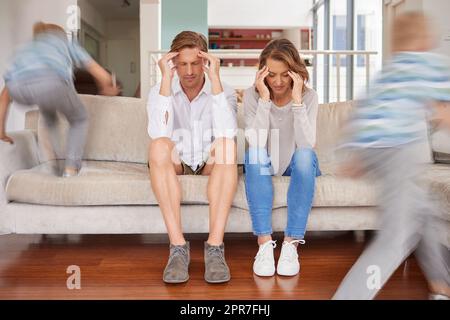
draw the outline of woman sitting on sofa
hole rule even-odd
[[[245,183],[247,197],[254,233],[258,238],[259,249],[253,265],[253,272],[259,276],[271,276],[275,274],[274,249],[276,245],[272,238],[272,217],[273,191],[272,176],[291,176],[287,197],[288,211],[287,224],[277,269],[278,275],[293,276],[299,273],[300,267],[297,251],[298,243],[304,244],[304,236],[308,217],[311,209],[315,187],[315,178],[321,174],[314,149],[316,138],[316,121],[318,110],[318,98],[316,92],[305,85],[308,81],[309,75],[305,65],[294,45],[287,39],[278,39],[270,42],[263,51],[259,59],[259,67],[254,86],[244,92],[243,102],[245,114],[246,135],[249,145],[245,158]]]

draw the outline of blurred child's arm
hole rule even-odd
[[[6,123],[8,111],[11,100],[10,96],[6,87],[5,86],[0,95],[0,140],[12,144],[14,143],[12,139],[6,135]]]
[[[450,102],[445,101],[439,101],[434,103],[433,107],[435,112],[433,117],[430,121],[438,126],[445,127],[450,130]]]
[[[117,96],[120,92],[120,88],[117,88],[110,74],[103,68],[88,54],[86,50],[81,47],[76,41],[69,43],[68,47],[71,58],[75,66],[79,68],[85,69],[94,77],[99,88],[100,94],[105,95],[112,96]]]
[[[361,166],[361,161],[360,157],[355,154],[353,154],[350,158],[345,161],[346,162],[342,161],[336,166],[336,170],[335,172],[338,177],[355,179],[363,177],[366,173],[366,172],[362,165]]]
[[[93,59],[86,67],[87,71],[95,78],[100,88],[100,92],[102,95],[115,96],[119,94],[120,90],[113,82],[112,76],[104,69],[97,63]]]

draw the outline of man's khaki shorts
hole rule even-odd
[[[202,175],[203,169],[205,168],[206,164],[206,162],[201,163],[197,168],[198,169],[194,170],[188,165],[181,161],[181,162],[183,169],[183,175]]]
[[[202,175],[203,169],[205,168],[206,164],[206,162],[201,162],[203,163],[199,165],[196,170],[194,170],[188,165],[181,161],[181,163],[183,170],[183,175]],[[149,167],[149,162],[148,164],[148,169]]]

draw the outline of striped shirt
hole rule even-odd
[[[350,139],[344,145],[350,147],[375,148],[393,147],[422,140],[426,137],[427,127],[427,120],[433,113],[431,106],[432,101],[450,101],[450,65],[445,57],[432,52],[402,52],[395,55],[382,72],[376,78],[366,99],[360,101],[350,122],[347,129],[350,134]]]
[[[20,80],[32,78],[38,75],[44,74],[52,70],[65,80],[69,82],[73,80],[73,68],[85,68],[92,60],[88,53],[75,42],[71,42],[63,35],[51,32],[47,32],[38,35],[34,40],[26,45],[17,52],[14,57],[12,62],[4,75],[5,82],[16,80]]]

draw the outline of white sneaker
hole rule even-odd
[[[285,241],[283,242],[280,257],[278,261],[277,270],[277,274],[284,276],[293,276],[299,273],[300,269],[300,265],[298,257],[297,248],[294,244],[299,243],[303,244],[306,242],[303,240],[294,240],[290,242]]]
[[[276,241],[270,240],[259,246],[259,249],[254,261],[253,268],[254,273],[259,276],[273,276],[275,273],[274,249],[276,246]]]
[[[442,294],[431,294],[430,292],[429,296],[429,300],[450,300],[450,297]]]

